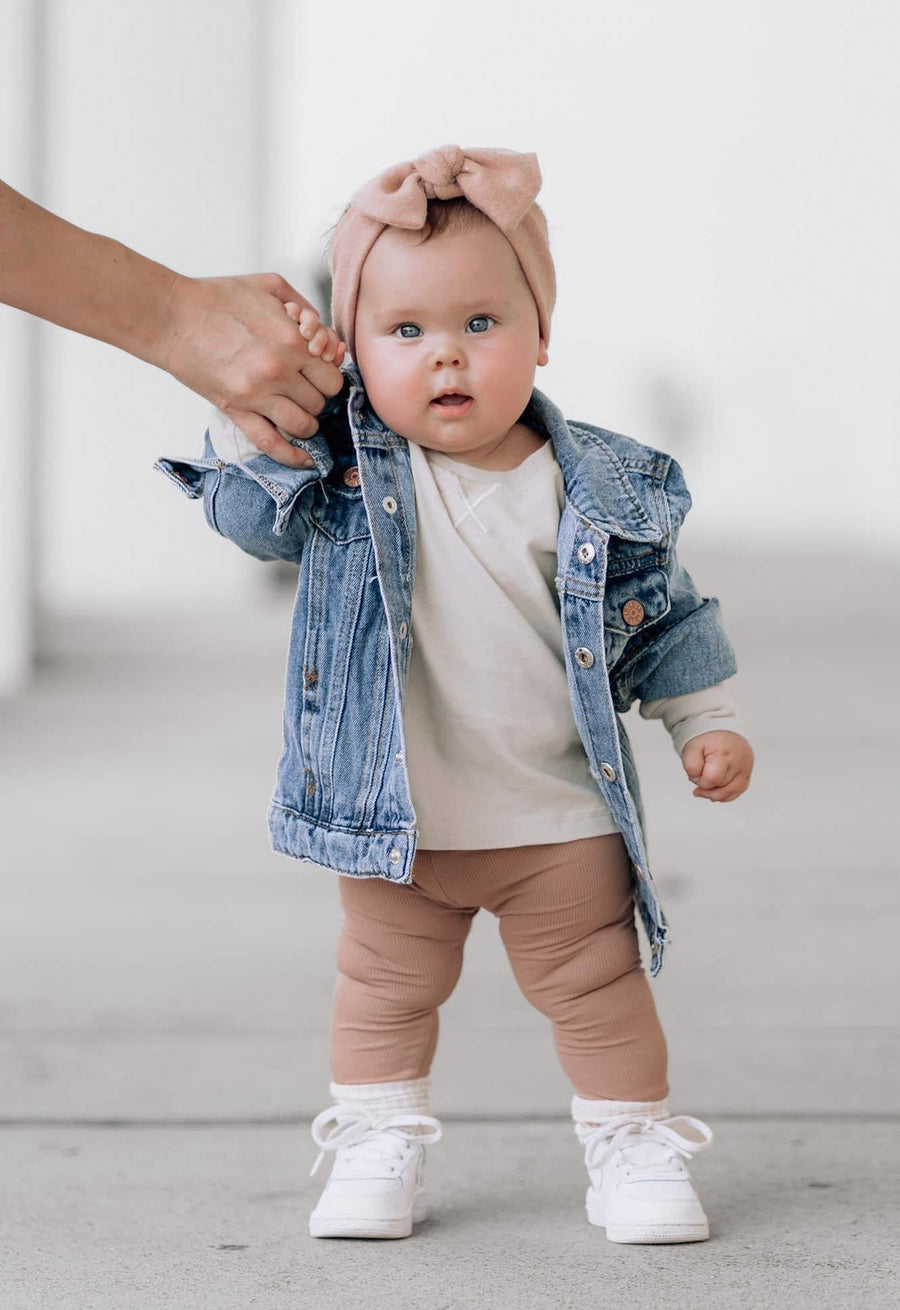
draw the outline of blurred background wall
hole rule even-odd
[[[873,491],[898,482],[900,329],[900,179],[893,160],[900,91],[893,65],[900,11],[889,4],[763,0],[615,4],[461,3],[450,13],[401,0],[386,7],[350,0],[338,7],[268,0],[168,0],[149,6],[101,0],[3,0],[1,175],[77,224],[116,236],[158,260],[195,275],[274,268],[311,293],[322,236],[355,186],[383,166],[444,141],[537,150],[561,287],[550,362],[537,381],[567,412],[669,449],[683,462],[696,502],[689,529],[700,539],[834,543],[895,555],[900,549],[900,520]],[[199,450],[206,404],[163,375],[108,347],[3,311],[2,438],[10,539],[36,541],[33,593],[42,610],[117,609],[236,594],[261,585],[252,561],[227,553],[150,466],[157,455]],[[4,550],[0,621],[9,645],[25,642],[20,552]]]

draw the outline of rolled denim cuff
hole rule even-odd
[[[317,436],[298,443],[313,457],[315,467],[303,469],[286,466],[257,451],[256,456],[245,461],[226,459],[219,455],[207,429],[202,457],[193,459],[174,456],[161,457],[153,464],[192,499],[203,495],[205,474],[216,471],[254,482],[269,494],[275,506],[273,529],[274,535],[282,535],[299,493],[312,482],[328,476],[334,464],[326,439]]]
[[[333,466],[333,459],[325,439],[314,438],[303,444],[314,460],[314,467],[301,469],[285,466],[260,453],[246,462],[227,461],[217,455],[207,430],[200,458],[160,457],[153,465],[191,499],[202,498],[207,521],[213,529],[236,543],[242,549],[260,559],[298,559],[306,529],[302,516],[296,513],[302,493],[314,483],[327,476]]]

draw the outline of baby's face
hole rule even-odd
[[[546,346],[540,335],[536,305],[512,247],[496,226],[485,224],[464,232],[442,233],[421,244],[421,234],[388,227],[377,240],[363,265],[355,326],[356,358],[371,404],[384,423],[407,440],[473,464],[489,459],[503,442],[516,440],[516,425],[531,396],[536,366],[547,362]],[[458,400],[439,401],[441,392],[455,392]]]

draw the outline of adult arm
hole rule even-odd
[[[278,426],[292,437],[307,438],[318,430],[316,418],[327,398],[338,393],[344,381],[336,365],[315,357],[283,306],[288,302],[309,303],[277,274],[190,279],[141,255],[113,239],[78,228],[46,210],[0,181],[0,301],[59,325],[106,342],[164,370],[227,414],[262,451],[289,467],[310,467],[310,457],[277,433]]]

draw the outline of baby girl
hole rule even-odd
[[[289,559],[300,567],[288,661],[283,751],[268,820],[274,849],[337,871],[343,911],[331,1032],[331,1103],[313,1121],[313,1139],[335,1162],[309,1223],[313,1236],[406,1238],[423,1217],[425,1148],[443,1135],[428,1096],[440,1007],[459,979],[466,935],[479,908],[492,912],[521,991],[551,1022],[557,1055],[572,1085],[571,1113],[588,1170],[587,1218],[618,1243],[703,1241],[710,1228],[685,1162],[713,1138],[699,1118],[669,1113],[666,1045],[639,952],[635,909],[647,934],[655,976],[670,934],[648,863],[639,782],[622,716],[637,699],[642,717],[662,719],[698,798],[730,802],[747,790],[754,759],[725,680],[737,671],[715,598],[702,597],[675,553],[678,531],[691,502],[679,464],[665,452],[590,424],[570,422],[534,385],[536,368],[547,363],[555,281],[535,155],[447,146],[387,170],[358,190],[338,222],[330,245],[334,330],[322,326],[313,310],[288,307],[313,352],[342,366],[345,388],[321,411],[317,436],[302,442],[274,437],[264,454],[214,410],[201,459],[163,458],[158,465],[191,497],[202,496],[209,525],[259,559]]]

